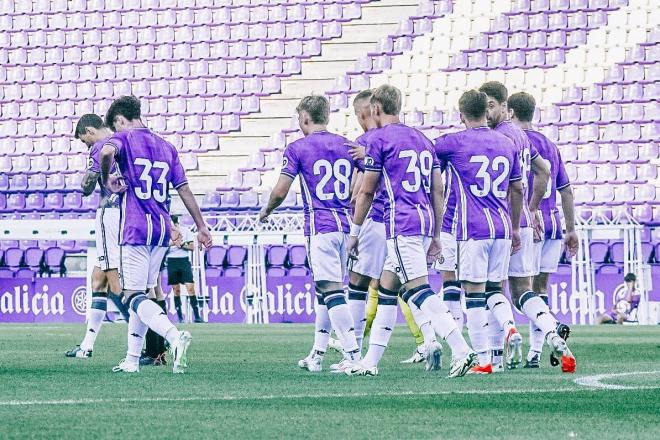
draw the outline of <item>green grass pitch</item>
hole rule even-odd
[[[398,362],[411,354],[414,344],[405,327],[397,328],[380,367],[380,376],[368,378],[305,372],[296,367],[297,360],[307,354],[312,338],[311,325],[272,325],[266,326],[210,325],[188,326],[194,337],[189,354],[189,371],[183,375],[172,375],[170,367],[144,367],[138,375],[114,374],[110,370],[124,355],[126,326],[112,323],[103,327],[92,359],[66,359],[62,353],[79,341],[85,328],[81,325],[0,325],[0,439],[9,438],[251,438],[356,438],[393,439],[416,438],[597,439],[607,438],[660,439],[660,327],[574,327],[570,342],[578,362],[578,373],[569,376],[550,366],[545,352],[541,370],[520,370],[492,375],[446,379],[447,367],[438,373],[426,373],[421,365],[402,365]],[[325,368],[340,357],[334,353],[326,355]],[[633,373],[596,380],[593,375]],[[587,386],[575,383],[580,377],[593,385]]]

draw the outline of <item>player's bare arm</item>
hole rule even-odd
[[[427,259],[431,262],[440,259],[442,252],[440,236],[442,227],[444,212],[443,213],[445,195],[442,174],[439,168],[434,168],[432,173],[431,190],[431,201],[433,206],[434,216],[434,235],[431,244],[427,253]]]
[[[189,213],[192,216],[197,228],[197,233],[199,244],[208,250],[212,245],[212,238],[196,200],[187,183],[177,188],[177,191],[181,199]]]
[[[356,203],[358,194],[359,194],[363,176],[362,172],[356,169],[355,168],[351,182],[351,199],[350,204],[354,209]]]
[[[288,194],[294,179],[286,174],[281,174],[277,182],[270,195],[269,200],[267,205],[261,209],[259,216],[259,222],[265,223],[272,212],[282,204]]]
[[[353,223],[349,237],[348,249],[349,255],[357,256],[358,242],[358,237],[360,229],[365,220],[374,198],[379,184],[381,173],[380,171],[367,170],[363,175],[359,193],[356,200]]]
[[[511,182],[509,188],[509,208],[511,217],[512,229],[512,254],[518,252],[521,246],[520,229],[520,223],[521,219],[524,195],[523,185],[521,180],[516,180],[518,181]]]
[[[572,187],[569,185],[559,190],[562,208],[566,225],[566,231],[564,239],[565,245],[568,252],[568,257],[572,257],[576,255],[579,247],[579,241],[575,229],[574,198]]]
[[[81,185],[83,196],[88,196],[93,193],[99,178],[100,173],[87,170],[82,180]]]
[[[532,215],[533,226],[535,233],[535,240],[537,241],[541,239],[542,234],[541,225],[539,217],[539,205],[545,193],[550,175],[550,169],[539,154],[531,162],[531,170],[534,176],[533,183],[532,194],[529,203],[529,208]]]

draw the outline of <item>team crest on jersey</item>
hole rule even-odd
[[[88,160],[88,168],[92,168],[94,164],[94,162],[93,158],[89,157]]]
[[[288,159],[289,158],[285,157],[283,159],[282,167],[285,168],[288,164]]]
[[[368,156],[366,156],[365,159],[365,166],[373,166],[374,164],[374,159],[372,157]]]

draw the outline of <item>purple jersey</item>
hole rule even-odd
[[[381,181],[378,191],[373,200],[368,216],[370,218],[375,222],[382,223],[384,215],[383,211],[384,209],[384,201],[385,195],[384,188]],[[370,138],[377,129],[371,129],[360,136],[356,139],[356,143],[365,147],[365,149],[368,148]],[[364,161],[360,161],[358,167],[364,172]]]
[[[557,195],[557,191],[569,186],[570,182],[558,149],[548,138],[541,133],[535,130],[524,130],[533,146],[537,149],[541,158],[546,164],[550,170],[550,176],[545,194],[539,206],[541,217],[546,239],[558,239],[562,238],[562,231],[559,214],[556,203]],[[533,176],[530,172],[528,183],[530,189],[533,183]]]
[[[120,244],[156,246],[168,246],[170,240],[169,189],[170,183],[176,190],[187,183],[186,176],[175,147],[146,128],[138,128],[127,131],[115,133],[112,137],[105,141],[105,145],[111,145],[116,149],[115,158],[119,169],[128,188],[121,196]]]
[[[109,138],[106,138],[96,143],[90,148],[89,155],[87,172],[98,173],[99,175],[98,183],[100,190],[100,194],[101,198],[100,202],[102,206],[106,206],[119,207],[119,196],[110,192],[102,183],[100,174],[101,170],[100,165],[100,153],[103,146]],[[111,175],[119,175],[116,163],[114,163],[110,172]]]
[[[350,229],[350,194],[351,180],[355,165],[348,152],[349,141],[344,137],[324,131],[319,131],[311,134],[288,145],[284,153],[284,160],[281,173],[293,178],[299,175],[304,207],[305,225],[305,236],[334,232],[341,232],[348,233]]]
[[[532,144],[523,130],[519,127],[510,121],[506,120],[499,123],[494,130],[509,138],[513,143],[516,151],[518,151],[522,178],[524,199],[520,228],[532,227],[531,215],[529,211],[527,195],[529,191],[528,184],[528,177],[531,172],[531,162],[538,156],[538,152]]]
[[[511,224],[507,196],[510,182],[522,180],[520,162],[512,143],[508,138],[486,127],[478,127],[442,136],[436,140],[435,148],[439,161],[447,163],[448,175],[447,179],[451,185],[451,190],[456,193],[455,222],[456,240],[508,239],[511,237]]]
[[[431,195],[432,172],[434,168],[440,168],[440,164],[435,156],[432,142],[419,131],[400,123],[395,123],[376,130],[370,139],[365,160],[365,170],[381,172],[381,181],[385,188],[384,217],[388,240],[397,236],[433,236],[435,223]]]

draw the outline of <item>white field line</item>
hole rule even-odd
[[[594,375],[577,378],[573,381],[579,385],[594,388],[612,390],[627,390],[650,389],[655,389],[660,388],[660,386],[643,387],[602,383],[603,380],[629,376],[648,375],[660,375],[660,370],[655,371],[637,372],[631,372],[617,373]]]
[[[314,398],[358,398],[381,397],[406,397],[460,395],[492,395],[538,393],[563,393],[588,391],[573,387],[564,387],[553,389],[544,389],[524,388],[489,390],[484,389],[445,391],[411,391],[344,393],[299,394],[279,395],[241,396],[173,397],[95,398],[48,400],[12,400],[0,401],[0,407],[7,406],[36,406],[59,405],[76,405],[122,403],[182,402],[193,402],[214,401],[218,402],[249,401],[292,400]],[[625,388],[638,390],[647,389],[656,389],[660,386],[642,387]]]

